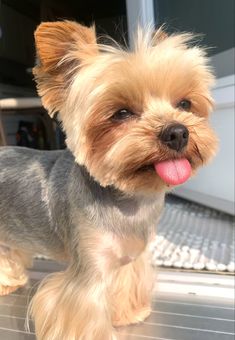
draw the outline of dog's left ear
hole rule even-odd
[[[42,97],[42,103],[52,117],[55,112],[60,111],[61,106],[65,99],[65,94],[73,75],[73,71],[77,69],[82,60],[98,53],[95,31],[94,27],[86,27],[71,21],[59,21],[57,22],[44,22],[39,25],[35,32],[35,38],[37,57],[37,65],[34,67],[33,72],[37,85],[39,95]]]

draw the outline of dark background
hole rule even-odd
[[[34,81],[33,83],[31,70],[35,61],[35,57],[33,33],[37,25],[42,21],[51,21],[65,19],[75,20],[81,23],[88,25],[95,22],[98,35],[105,33],[122,43],[122,36],[127,40],[127,22],[126,5],[125,0],[0,0],[0,84],[18,88],[17,96],[21,96],[27,90],[27,95],[36,95]],[[155,17],[157,26],[166,23],[167,30],[171,32],[176,31],[189,31],[203,34],[201,44],[211,47],[208,51],[211,56],[234,47],[234,0],[154,0]],[[13,92],[11,96],[16,96]]]
[[[157,24],[160,25],[164,23],[167,23],[168,30],[172,32],[176,30],[194,32],[203,34],[202,43],[207,46],[212,47],[208,54],[212,55],[234,47],[234,0],[155,0],[154,2],[155,16]]]
[[[81,0],[20,0],[0,0],[0,83],[26,87],[34,88],[34,83],[32,82],[31,69],[34,64],[35,57],[33,33],[37,25],[42,21],[52,21],[66,19],[75,20],[81,23],[88,25],[95,22],[97,33],[108,34],[119,41],[121,36],[127,36],[126,11],[125,0],[114,0],[110,1],[106,0]]]

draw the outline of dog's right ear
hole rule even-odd
[[[155,46],[159,44],[161,42],[169,37],[167,33],[164,29],[164,25],[163,25],[160,27],[153,33],[152,38],[152,45]]]
[[[37,85],[38,92],[42,99],[42,103],[52,117],[55,112],[60,111],[61,106],[65,99],[65,94],[72,77],[73,72],[82,61],[88,57],[98,53],[95,31],[94,27],[86,27],[71,21],[59,21],[57,22],[44,22],[39,25],[35,32],[35,38],[37,57],[37,65],[34,67],[33,72]]]

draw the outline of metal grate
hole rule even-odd
[[[164,212],[159,224],[157,236],[155,240],[151,246],[151,250],[153,254],[153,264],[159,266],[177,268],[190,270],[192,269],[225,272],[234,272],[235,268],[235,260],[234,217],[229,215],[170,195],[167,200]]]

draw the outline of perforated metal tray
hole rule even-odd
[[[167,268],[173,268],[185,270],[193,270],[228,273],[234,273],[235,265],[235,234],[234,217],[219,211],[169,195],[166,200],[165,208],[157,229],[158,229],[157,236],[152,245],[153,264]]]
[[[234,305],[233,298],[223,298],[216,296],[217,292],[216,290],[214,296],[206,297],[207,292],[204,288],[209,288],[212,292],[214,282],[217,290],[219,285],[221,289],[232,289],[231,277],[225,277],[225,280],[217,279],[217,275],[211,276],[208,274],[200,274],[200,280],[198,276],[192,277],[191,273],[181,274],[164,271],[160,271],[157,288],[153,303],[153,312],[145,322],[138,325],[126,327],[119,330],[120,334],[120,340],[145,340],[149,339],[168,340],[234,340]],[[29,286],[18,290],[18,291],[8,296],[0,297],[0,340],[35,340],[35,336],[32,323],[30,323],[31,329],[31,333],[26,333],[25,328],[25,320],[28,302],[35,290],[40,278],[44,277],[46,273],[60,269],[58,265],[51,261],[43,260],[36,260],[34,269],[31,273],[32,279]],[[183,294],[174,293],[183,285]],[[163,287],[168,287],[165,291]]]

